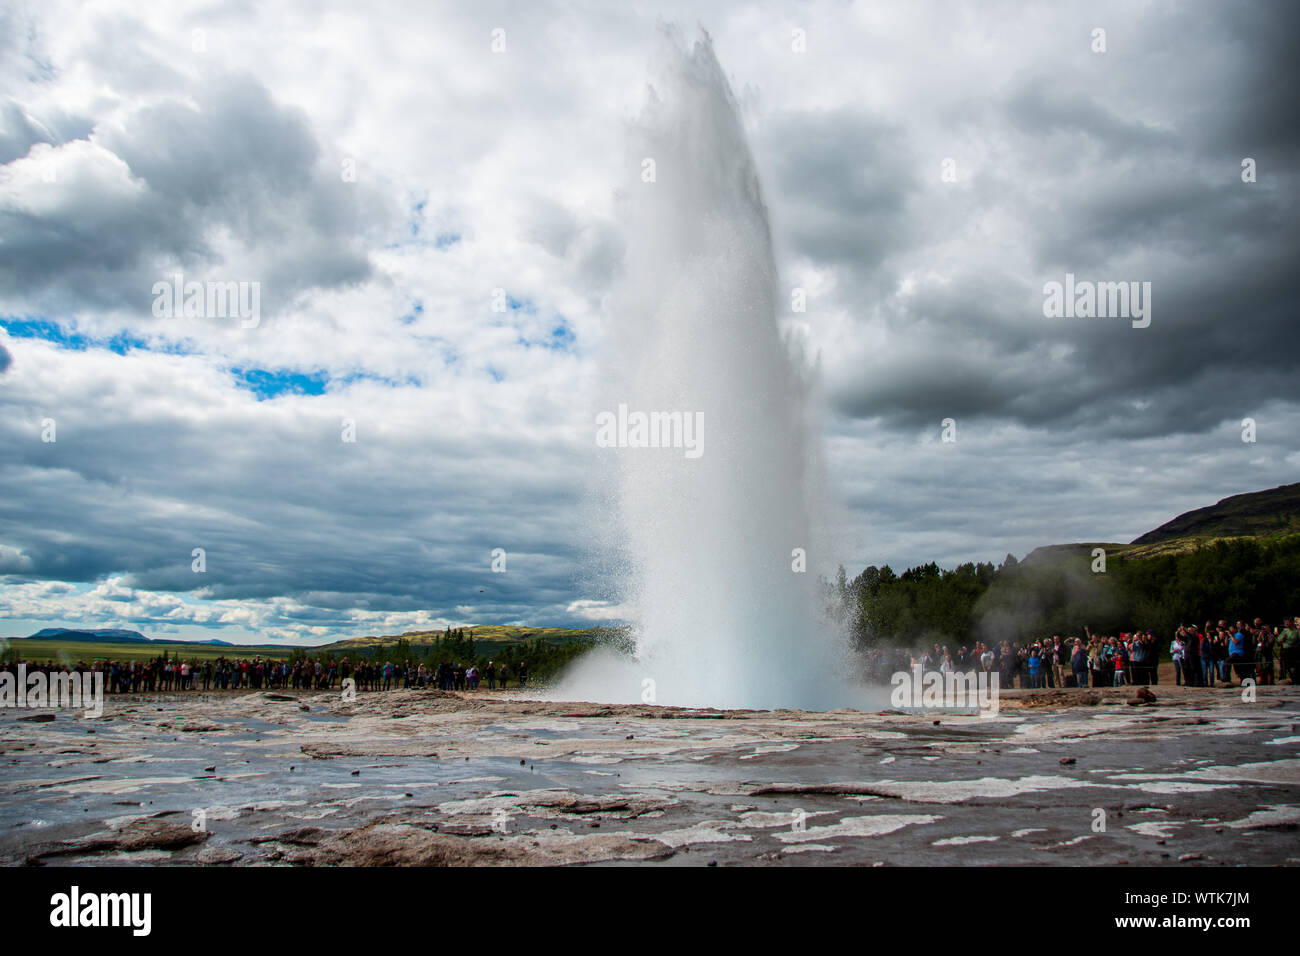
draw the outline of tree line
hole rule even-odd
[[[976,641],[1019,641],[1056,635],[1081,635],[1085,625],[1101,635],[1147,628],[1166,638],[1182,623],[1262,618],[1271,625],[1300,613],[1300,539],[1300,535],[1222,540],[1178,553],[1139,558],[1110,557],[1100,573],[1090,552],[1073,555],[1054,554],[1022,563],[1010,554],[997,566],[990,562],[965,563],[949,571],[932,562],[897,573],[888,566],[871,566],[849,581],[843,568],[829,590],[832,608],[860,644],[889,643],[916,645],[938,641],[968,646]]]
[[[379,644],[326,652],[306,648],[298,650],[293,656],[293,660],[325,661],[331,658],[367,659],[402,664],[425,664],[426,668],[435,668],[442,663],[458,664],[463,667],[474,664],[482,673],[489,661],[508,665],[511,673],[518,674],[518,664],[524,664],[531,680],[541,680],[558,673],[571,661],[597,644],[618,640],[618,634],[595,629],[590,638],[574,638],[564,642],[549,642],[541,638],[527,639],[503,644],[495,641],[481,642],[474,639],[472,630],[447,628],[443,634],[428,642],[414,644],[404,637],[390,644]]]

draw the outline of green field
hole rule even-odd
[[[213,660],[219,657],[284,659],[302,651],[311,656],[382,656],[382,648],[392,647],[400,640],[406,641],[414,651],[421,651],[444,637],[444,631],[420,631],[397,635],[360,637],[312,647],[273,645],[216,645],[197,643],[152,643],[101,641],[76,641],[35,638],[0,639],[0,657],[20,657],[25,660],[70,662],[104,660],[134,661],[153,659],[166,653],[168,657],[192,660]],[[462,628],[466,638],[473,637],[476,655],[490,658],[512,647],[522,648],[526,643],[540,642],[544,646],[559,647],[581,640],[591,640],[603,633],[601,629],[532,628],[500,625],[484,625]]]
[[[160,644],[154,643],[94,641],[70,641],[23,638],[19,639],[0,639],[0,656],[31,661],[88,662],[99,660],[137,661],[157,658],[165,652],[169,659],[206,660],[222,657],[235,658],[260,656],[264,658],[284,659],[299,648],[271,645],[248,646],[174,643]]]

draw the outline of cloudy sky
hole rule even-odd
[[[627,126],[641,111],[660,21],[707,29],[740,105],[766,195],[783,286],[805,290],[807,311],[781,316],[820,359],[829,494],[839,526],[832,566],[997,560],[1052,542],[1131,539],[1185,510],[1298,479],[1300,384],[1295,365],[1298,145],[1294,73],[1300,54],[1300,18],[1294,5],[1271,3],[699,3],[61,3],[6,3],[0,23],[0,636],[52,626],[132,626],[152,636],[309,642],[465,622],[583,626],[618,616],[586,560],[606,529],[587,505],[595,448],[588,414],[624,247],[616,196],[628,179]],[[1151,322],[1043,316],[1043,285],[1069,273],[1081,280],[1151,282]],[[180,273],[185,281],[259,283],[259,317],[158,315],[155,283]],[[492,549],[506,550],[507,573],[491,573]],[[1242,419],[1255,419],[1256,442],[1242,442]]]

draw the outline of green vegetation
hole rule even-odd
[[[288,659],[297,649],[282,645],[220,645],[176,642],[156,643],[97,641],[74,641],[38,638],[23,638],[7,641],[0,639],[0,658],[22,658],[29,661],[90,662],[101,660],[128,661],[143,661],[159,658],[193,660],[214,660],[220,657],[235,658],[260,656],[264,658]]]
[[[597,644],[619,644],[624,638],[621,630],[600,628],[581,630],[551,628],[535,629],[507,626],[483,626],[438,632],[414,632],[394,637],[366,637],[315,647],[293,647],[281,645],[229,645],[95,641],[76,641],[36,638],[0,641],[0,658],[19,658],[40,662],[142,661],[155,659],[214,660],[220,657],[327,661],[344,657],[435,667],[442,662],[477,665],[481,672],[489,661],[508,665],[513,675],[521,662],[526,666],[530,681],[543,680],[558,673],[573,659]]]
[[[220,657],[328,661],[345,657],[434,667],[443,662],[478,665],[481,673],[489,661],[508,665],[511,673],[517,675],[519,663],[526,666],[530,681],[542,681],[558,673],[572,660],[598,643],[620,645],[626,642],[622,630],[601,628],[586,629],[530,628],[491,625],[438,632],[412,632],[394,637],[364,637],[316,647],[293,647],[282,645],[219,645],[181,642],[93,641],[35,638],[0,641],[0,659],[20,658],[38,662],[142,661],[155,659],[214,660]]]
[[[402,640],[413,648],[439,645],[451,640],[457,633],[473,639],[477,649],[483,653],[503,652],[505,648],[515,644],[537,641],[550,645],[563,645],[575,641],[600,640],[604,631],[600,629],[529,628],[505,625],[479,625],[454,631],[449,628],[439,631],[422,631],[406,632],[397,636],[369,636],[340,641],[321,646],[317,650],[328,653],[368,656],[372,649],[393,645]]]
[[[437,632],[412,632],[396,637],[367,637],[339,642],[318,648],[296,650],[294,657],[321,661],[345,655],[354,660],[361,658],[434,667],[443,662],[477,665],[481,673],[489,661],[507,665],[511,674],[517,674],[519,664],[525,664],[530,681],[544,680],[557,674],[569,663],[584,652],[599,644],[621,646],[627,638],[621,629],[597,628],[578,630],[552,628],[540,629],[490,625]]]
[[[961,644],[1081,634],[1086,624],[1097,634],[1150,627],[1162,639],[1181,623],[1261,618],[1273,625],[1300,612],[1300,533],[1271,538],[1229,538],[1206,545],[1195,542],[1157,554],[1108,553],[1105,573],[1093,573],[1091,547],[1084,545],[1039,550],[1022,563],[1010,555],[996,569],[991,563],[967,564],[947,571],[932,563],[895,574],[890,567],[870,567],[849,583],[842,574],[831,592],[858,640],[915,644],[939,641]]]

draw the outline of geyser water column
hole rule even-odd
[[[774,262],[767,210],[734,97],[706,35],[688,47],[666,28],[644,115],[633,125],[623,200],[626,249],[623,279],[608,308],[611,337],[605,363],[602,412],[679,412],[702,423],[698,452],[680,447],[600,448],[614,469],[617,531],[625,599],[635,612],[636,662],[630,673],[597,678],[620,685],[601,692],[575,673],[587,695],[696,706],[817,708],[844,703],[830,629],[819,620],[812,515],[818,498],[819,440],[810,420],[805,374],[792,359],[777,322],[783,303]],[[808,570],[798,571],[797,548],[809,553]]]

